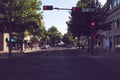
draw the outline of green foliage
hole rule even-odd
[[[24,33],[25,30],[27,30],[32,33],[37,32],[35,31],[42,28],[40,28],[41,26],[41,21],[40,21],[42,18],[41,11],[40,13],[40,8],[39,8],[41,4],[41,2],[37,0],[1,0],[0,5],[1,10],[0,11],[1,16],[0,17],[0,23],[1,27],[0,25],[1,30],[8,32],[11,27],[11,31],[13,32]]]
[[[31,34],[27,31],[29,30],[26,30],[24,33],[24,37],[26,37]]]
[[[40,40],[41,39],[37,36],[33,36],[31,39],[33,43],[38,43]]]
[[[43,44],[44,42],[46,45],[48,38],[48,34],[44,26],[43,29],[42,29],[40,34],[39,35]]]
[[[70,33],[66,33],[68,34],[64,34],[62,38],[62,41],[66,44],[72,44],[72,46],[75,42],[75,40],[72,34]]]
[[[89,7],[87,6],[91,7],[92,5],[93,0],[86,0],[82,1],[83,0],[79,1],[78,0],[77,7]]]
[[[48,30],[48,37],[49,35],[51,45],[53,45],[60,42],[61,41],[61,37],[62,35],[55,26],[51,26]]]
[[[100,21],[104,20],[101,18],[104,18],[100,16],[102,16],[101,11],[101,4],[97,1],[99,0],[93,1],[95,0],[83,0],[85,1],[81,0],[79,1],[78,2],[76,6],[82,8],[94,8],[95,12],[82,12],[82,10],[75,13],[76,12],[72,12],[70,13],[71,15],[69,23],[68,21],[67,24],[69,28],[69,30],[73,35],[78,37],[82,35],[90,35],[91,33],[91,28],[92,30],[91,23],[93,19],[95,22],[95,31],[99,30],[100,29],[99,25]]]

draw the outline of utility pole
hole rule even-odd
[[[93,56],[94,52],[94,28],[92,28],[91,31],[91,53]]]
[[[95,26],[94,17],[93,18],[94,14],[93,14],[94,12],[92,14],[91,27],[91,53],[93,56],[94,52],[94,28]],[[94,6],[94,0],[92,0],[92,8],[96,8]]]

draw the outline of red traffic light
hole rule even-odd
[[[48,8],[45,6],[43,6],[43,10],[46,10]]]
[[[72,9],[72,12],[74,12],[80,11],[80,8],[78,7],[72,7],[71,11]]]
[[[95,22],[93,20],[91,23],[92,28],[93,27],[95,26]]]
[[[43,6],[43,10],[53,10],[53,6],[49,6],[47,5],[48,6]]]
[[[98,36],[94,35],[93,38],[96,39],[97,37]]]
[[[76,11],[77,9],[77,7],[72,7],[72,11]]]

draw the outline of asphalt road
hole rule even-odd
[[[79,55],[82,54],[84,54],[83,53],[77,50],[70,50],[64,49],[66,50],[55,50],[47,51],[35,52],[30,54],[26,54],[25,56],[9,58],[7,59],[0,59],[0,80],[120,80],[120,73],[117,71],[105,65],[104,64],[112,61],[110,60],[112,59],[104,59],[100,58],[100,59],[83,56]],[[119,63],[119,58],[118,61],[117,59],[118,63]],[[103,61],[105,63],[103,64]]]

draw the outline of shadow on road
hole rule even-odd
[[[32,52],[24,55],[28,56],[34,56],[38,55],[45,56],[77,56],[84,53],[83,51],[76,49],[66,49],[62,50],[56,50],[46,51],[48,50],[44,51]]]

